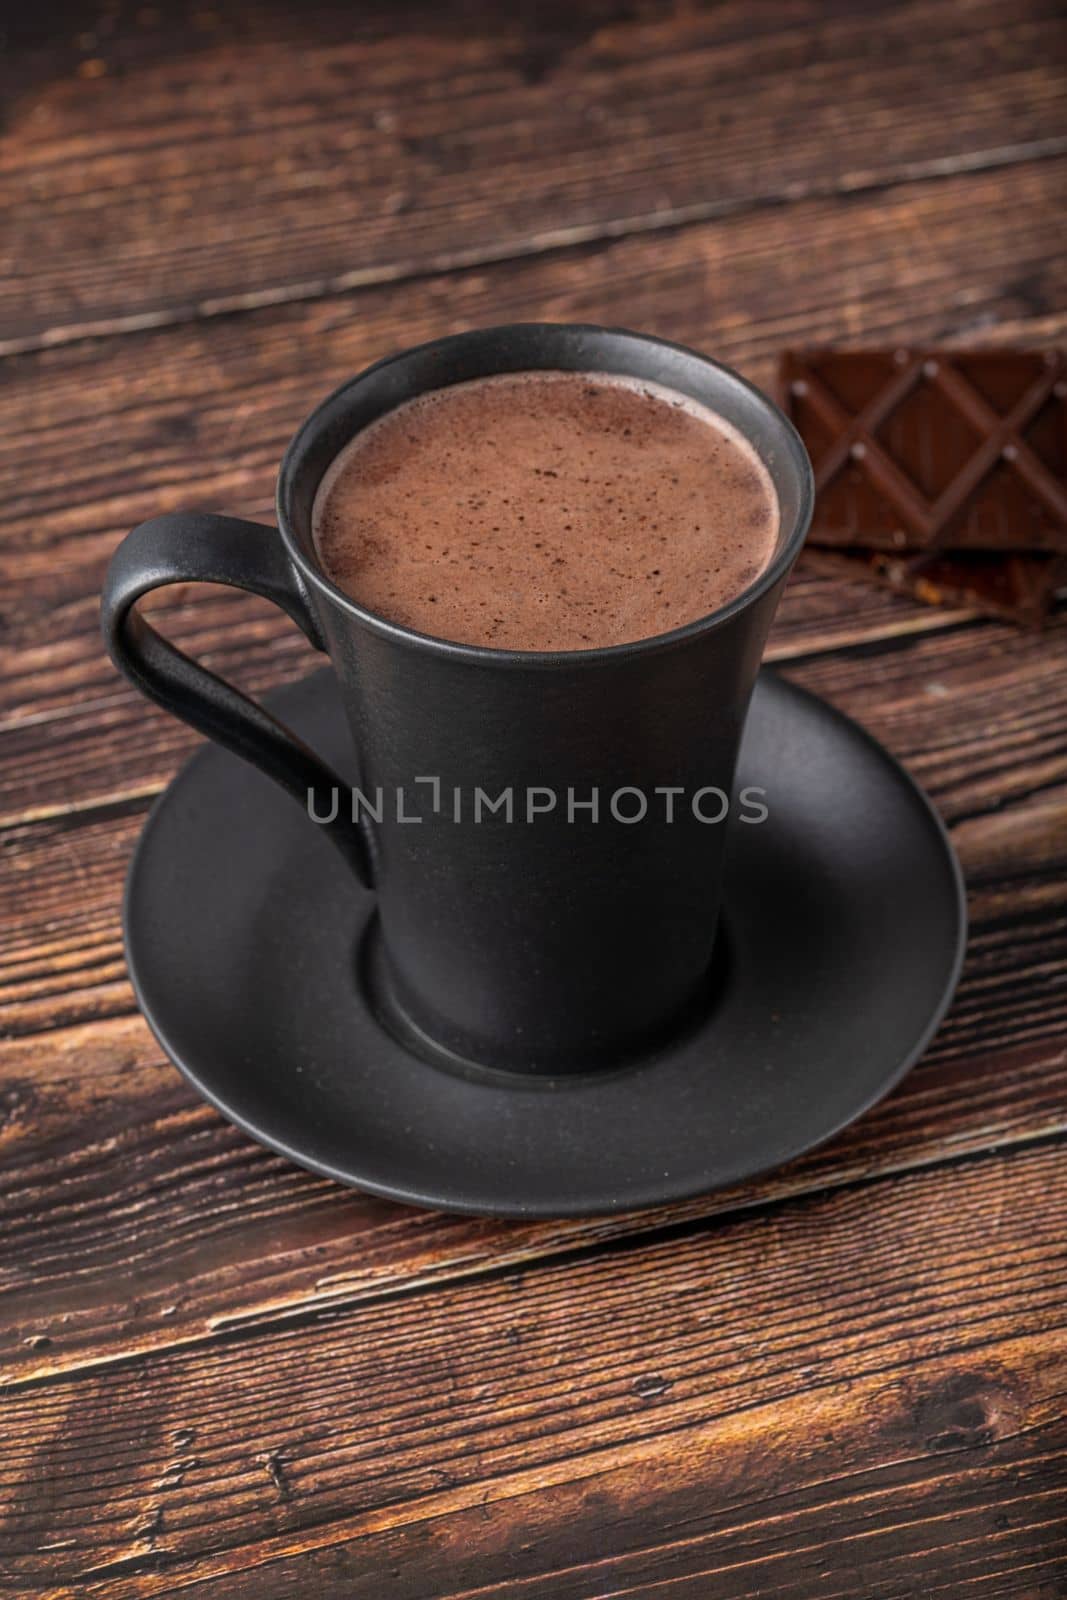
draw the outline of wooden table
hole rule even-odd
[[[478,323],[526,318],[620,322],[700,345],[769,385],[779,349],[792,341],[1053,342],[1067,332],[1065,34],[1058,3],[937,0],[895,5],[568,3],[135,5],[24,7],[7,48],[0,300],[4,726],[0,1090],[0,1592],[22,1596],[368,1597],[848,1599],[1067,1595],[1065,1286],[1067,1078],[1067,616],[1038,637],[798,571],[769,652],[782,671],[862,720],[925,783],[951,828],[969,880],[972,942],[958,1001],[928,1056],[889,1100],[829,1146],[756,1184],[656,1212],[598,1221],[501,1223],[423,1214],[344,1190],[254,1146],[186,1088],[136,1013],[118,925],[123,872],[148,807],[197,741],[120,682],[97,642],[97,597],[106,561],[126,528],[163,508],[195,505],[269,519],[274,468],[294,424],[338,380],[395,347]],[[305,673],[312,653],[278,612],[234,593],[186,590],[158,608],[175,639],[255,690]]]

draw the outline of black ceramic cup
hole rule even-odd
[[[361,968],[376,975],[374,1002],[387,1025],[434,1058],[547,1075],[609,1067],[650,1050],[713,1001],[713,966],[726,822],[720,795],[730,796],[740,737],[771,619],[808,525],[813,495],[810,465],[794,429],[770,401],[733,372],[686,348],[622,330],[529,323],[447,337],[385,359],[341,387],[306,420],[284,455],[277,490],[278,529],[200,513],[165,514],[133,530],[114,555],[103,596],[103,630],[115,663],[144,694],[266,772],[310,810],[361,884],[377,896],[376,949]],[[772,477],[781,513],[774,558],[749,587],[709,617],[635,643],[582,651],[545,653],[477,647],[427,636],[374,615],[335,587],[317,566],[311,531],[313,499],[327,467],[354,435],[385,411],[425,391],[485,376],[534,368],[621,374],[667,386],[718,411],[753,444]],[[166,643],[134,609],[140,596],[162,585],[193,580],[229,584],[275,600],[330,659],[341,688],[356,752],[357,793],[265,711]]]

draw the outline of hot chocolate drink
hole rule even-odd
[[[316,496],[312,529],[320,565],[333,583],[374,613],[424,633],[476,645],[532,651],[582,650],[663,634],[715,611],[745,590],[771,560],[778,536],[778,507],[769,474],[753,448],[730,424],[700,404],[669,389],[627,378],[550,370],[500,375],[431,391],[386,413],[354,438],[328,470]]]

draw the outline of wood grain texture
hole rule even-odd
[[[803,1407],[803,1420],[785,1409],[785,1424],[826,1428],[822,1453],[812,1449],[808,1458],[829,1480],[812,1491],[781,1494],[766,1468],[782,1449],[782,1427],[772,1415],[751,1427],[744,1505],[723,1515],[716,1496],[730,1497],[729,1459],[716,1437],[669,1437],[645,1460],[580,1483],[527,1493],[515,1504],[474,1507],[430,1523],[284,1559],[198,1587],[207,1600],[226,1594],[274,1600],[322,1584],[353,1597],[375,1595],[375,1574],[387,1574],[396,1599],[519,1593],[540,1600],[597,1600],[605,1594],[682,1596],[686,1600],[736,1600],[767,1595],[848,1600],[860,1593],[889,1600],[911,1593],[935,1594],[928,1581],[943,1579],[945,1593],[1059,1600],[1064,1563],[1054,1504],[1064,1485],[1054,1430],[1037,1421],[1023,1442],[983,1451],[982,1467],[958,1473],[959,1462],[939,1462],[933,1449],[905,1475],[898,1467],[849,1469],[836,1453],[858,1463],[865,1448],[891,1447],[904,1431],[908,1403],[921,1408],[927,1397],[898,1385],[903,1417],[884,1405],[887,1389],[877,1384],[852,1390],[853,1409],[846,1419],[814,1401]],[[944,1376],[947,1403],[978,1416],[991,1397],[982,1382],[1005,1377],[1018,1390],[1017,1372],[996,1367],[976,1375]],[[998,1497],[1011,1496],[1014,1516],[993,1509]],[[598,1551],[590,1563],[573,1562],[575,1548]],[[858,1535],[832,1534],[854,1519],[863,1525]],[[919,1382],[936,1384],[942,1374],[923,1370]]]
[[[997,1573],[1063,1569],[1067,1534],[1054,1517],[1065,1443],[1062,1147],[1046,1147],[869,1184],[543,1267],[422,1295],[417,1318],[406,1298],[348,1310],[310,1326],[249,1335],[24,1389],[5,1402],[11,1440],[0,1471],[11,1514],[0,1536],[4,1570],[23,1593],[147,1595],[226,1576],[218,1593],[283,1593],[288,1576],[264,1592],[263,1564],[343,1544],[345,1595],[381,1593],[380,1549],[392,1545],[394,1573],[419,1560],[402,1594],[470,1592],[459,1574],[434,1568],[480,1510],[477,1538],[492,1547],[500,1576],[534,1575],[538,1594],[603,1594],[606,1569],[688,1581],[681,1593],[737,1596],[772,1589],[799,1596],[854,1592],[888,1597],[911,1581],[927,1594],[965,1574],[991,1595]],[[569,1528],[558,1520],[563,1488],[588,1530],[606,1521],[608,1538],[590,1569],[574,1577]],[[827,1501],[848,1500],[853,1549],[827,1549]],[[542,1551],[537,1536],[538,1498],[551,1492],[555,1533]],[[555,1567],[572,1568],[571,1589],[555,1589]]]
[[[846,194],[911,178],[1003,164],[1064,149],[1063,18],[1054,0],[1021,0],[1014,6],[947,0],[857,8],[782,0],[761,6],[549,2],[531,11],[475,0],[459,5],[293,6],[244,2],[223,7],[124,8],[96,19],[76,12],[10,61],[0,205],[14,224],[0,281],[0,351],[231,310],[540,251],[819,194]]]
[[[205,1600],[279,1600],[318,1589],[370,1600],[384,1581],[395,1600],[472,1600],[475,1595],[515,1593],[541,1600],[599,1600],[606,1595],[680,1595],[692,1600],[751,1600],[768,1595],[817,1600],[894,1600],[917,1593],[1059,1600],[1067,1556],[1055,1507],[1065,1488],[1062,1350],[1022,1339],[986,1350],[973,1363],[954,1357],[848,1384],[847,1394],[816,1390],[707,1428],[672,1430],[633,1449],[605,1450],[577,1479],[550,1482],[425,1519],[276,1556],[265,1564],[195,1584]],[[802,1464],[783,1488],[782,1456],[802,1439]],[[647,1374],[641,1388],[652,1404],[664,1375]],[[590,1561],[574,1561],[575,1551],[596,1552]]]

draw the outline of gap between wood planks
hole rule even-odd
[[[533,234],[517,248],[513,243],[498,251],[485,246],[433,254],[416,267],[396,263],[360,268],[294,284],[264,287],[244,293],[219,296],[153,311],[56,326],[25,337],[0,340],[0,357],[27,354],[93,339],[129,335],[302,302],[311,302],[386,284],[400,284],[586,248],[640,234],[675,231],[696,224],[815,199],[847,199],[878,194],[902,187],[1051,159],[1067,153],[1066,135],[907,164],[891,176],[877,177],[862,172],[829,182],[794,182],[779,190],[740,199],[696,202],[647,214],[588,224],[574,224]]]
[[[380,1290],[368,1287],[354,1292],[328,1291],[275,1311],[224,1314],[211,1319],[207,1331],[155,1345],[149,1349],[112,1353],[0,1381],[0,1397],[6,1399],[25,1392],[79,1380],[89,1374],[155,1362],[174,1353],[207,1350],[308,1326],[363,1307],[387,1304],[448,1291],[460,1283],[502,1281],[519,1274],[574,1265],[609,1254],[619,1255],[693,1237],[710,1228],[720,1228],[781,1211],[791,1205],[803,1205],[822,1195],[850,1193],[892,1183],[915,1172],[953,1171],[1066,1143],[1067,1116],[1060,1120],[1019,1135],[1008,1135],[982,1149],[895,1162],[872,1173],[844,1174],[796,1190],[741,1202],[728,1210],[685,1217],[605,1238],[585,1239],[570,1249],[565,1245],[542,1254],[458,1267],[439,1277],[409,1280]]]

